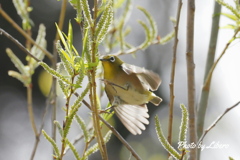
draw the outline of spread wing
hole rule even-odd
[[[161,80],[159,76],[155,73],[151,71],[147,70],[144,68],[139,67],[132,65],[124,63],[121,66],[124,72],[126,72],[128,74],[137,74],[138,77],[140,81],[144,83],[144,84],[147,88],[152,90],[153,91],[157,90],[160,84],[161,84]]]
[[[114,107],[114,109],[116,114],[125,127],[133,134],[135,135],[137,134],[141,134],[143,129],[144,131],[146,128],[144,124],[149,124],[149,122],[147,119],[149,116],[147,112],[148,112],[147,106],[145,104],[141,106],[133,105],[124,104]]]

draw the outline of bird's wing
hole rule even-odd
[[[133,105],[124,104],[114,107],[114,109],[116,114],[125,127],[133,134],[135,135],[137,134],[141,134],[143,129],[144,130],[147,128],[143,125],[145,124],[149,124],[149,121],[146,119],[149,117],[148,112],[147,106],[145,104],[141,106]]]
[[[133,74],[133,73],[137,75],[140,81],[144,83],[148,89],[151,89],[153,91],[157,90],[160,84],[161,84],[161,80],[159,76],[155,73],[151,71],[147,70],[144,68],[139,67],[132,65],[124,63],[121,66],[124,72],[128,74]]]

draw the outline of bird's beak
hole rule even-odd
[[[103,61],[109,61],[109,59],[105,59],[101,58],[98,60]]]

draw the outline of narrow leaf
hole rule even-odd
[[[55,153],[56,153],[57,157],[60,157],[60,153],[56,143],[43,129],[42,132],[44,136],[52,145]]]
[[[151,31],[150,31],[148,26],[142,21],[139,20],[138,22],[141,24],[145,31],[146,37],[145,41],[140,45],[139,44],[139,48],[144,49],[148,47],[151,42],[150,40],[151,38]]]
[[[106,7],[103,13],[104,14],[102,14],[97,26],[96,33],[98,43],[101,43],[102,41],[105,37],[108,31],[113,20],[113,14],[112,1],[110,1]]]
[[[29,70],[26,70],[25,66],[24,65],[18,57],[14,54],[10,48],[7,48],[6,51],[7,55],[8,55],[12,62],[22,75],[27,76],[29,76]]]
[[[67,40],[69,47],[70,51],[70,55],[72,53],[73,39],[73,32],[71,22],[69,22],[68,31],[68,35]]]
[[[180,128],[179,138],[179,142],[186,142],[187,133],[188,125],[188,119],[189,121],[188,116],[188,112],[186,107],[182,104],[180,105],[182,112],[182,116]]]
[[[93,22],[92,18],[89,5],[87,0],[80,0],[80,4],[84,15],[84,17],[87,22],[88,26],[90,26],[91,27],[93,23],[92,20]]]
[[[174,158],[179,159],[181,158],[181,155],[170,145],[168,141],[165,137],[162,131],[161,127],[160,122],[157,115],[156,114],[155,119],[156,130],[158,138],[162,145],[168,153],[172,155]]]
[[[22,19],[22,25],[24,30],[32,29],[31,28],[31,26],[35,25],[34,24],[32,20],[30,19],[28,10],[27,9],[28,6],[25,4],[23,0],[13,0],[13,3],[16,9],[18,14]]]
[[[224,6],[230,10],[237,18],[238,16],[238,19],[240,19],[240,15],[238,11],[239,10],[237,10],[233,7],[227,3],[222,0],[216,0],[220,5]]]
[[[70,112],[68,116],[66,116],[66,121],[65,126],[63,132],[63,138],[66,138],[69,132],[73,119],[76,114],[78,110],[81,105],[81,103],[79,103],[79,104],[73,107],[72,106]]]
[[[56,125],[60,135],[61,135],[62,138],[63,134],[63,130],[59,122],[55,120],[54,123]]]
[[[69,58],[68,55],[62,48],[59,41],[56,43],[56,47],[60,57],[63,65],[64,65],[65,70],[67,71],[68,75],[72,76],[74,75],[74,71],[73,67],[74,63],[73,65],[68,59]]]
[[[89,89],[89,83],[81,94],[82,95],[78,96],[73,105],[71,108],[76,108],[81,102],[87,93],[88,93]]]
[[[99,146],[97,142],[96,144],[95,144],[91,147],[85,152],[85,156],[84,157],[86,158],[92,154],[99,150]],[[107,143],[110,139],[112,132],[110,131],[108,131],[104,138],[104,142]]]
[[[170,41],[170,39],[171,41],[173,37],[174,39],[175,33],[174,29],[173,31],[168,34],[162,38],[161,37],[160,44],[164,44]]]
[[[47,43],[46,38],[45,40],[46,34],[46,29],[44,25],[40,23],[38,33],[36,40],[36,44],[37,44],[44,49],[46,49]],[[44,52],[35,45],[31,48],[31,51],[30,51],[32,55],[34,55],[37,59],[42,60],[43,60],[45,56]],[[30,64],[33,68],[34,69],[39,66],[38,62],[32,58],[28,57],[29,62]]]
[[[69,147],[72,151],[74,155],[77,160],[81,160],[80,156],[74,145],[67,139],[66,138],[66,143],[67,143]]]
[[[67,51],[66,53],[70,53],[70,50],[68,45],[61,30],[59,28],[57,24],[56,25],[56,29],[57,27],[58,34],[60,38],[62,43],[63,43],[64,46]],[[68,56],[72,56],[70,55],[68,54]],[[72,57],[68,58],[71,59],[71,58]]]
[[[150,14],[145,8],[138,6],[137,8],[143,12],[147,18],[150,24],[150,30],[151,28],[150,32],[151,30],[150,35],[150,41],[152,41],[157,38],[157,27],[156,23],[153,18]]]
[[[28,86],[31,82],[31,78],[26,76],[24,76],[18,72],[14,71],[10,71],[12,70],[8,71],[8,75],[14,78],[15,78],[21,82],[26,86]]]
[[[61,75],[53,69],[49,67],[46,63],[42,62],[39,62],[40,65],[48,72],[56,78],[61,80],[66,83],[72,86],[73,86],[69,80],[65,78],[63,78],[65,77]]]
[[[236,16],[236,15],[225,13],[221,13],[221,15],[223,15],[230,19],[234,21],[237,21],[238,19]]]
[[[84,121],[80,116],[76,115],[75,114],[75,118],[78,123],[80,126],[83,132],[85,142],[88,142],[89,140],[89,134],[86,126]]]

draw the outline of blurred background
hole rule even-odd
[[[23,62],[26,56],[17,46],[4,36],[0,36],[0,148],[0,159],[17,159],[22,160],[29,159],[33,148],[35,137],[30,124],[27,110],[26,89],[18,80],[8,76],[8,70],[17,70],[5,52],[6,47],[10,47]],[[173,40],[165,45],[153,45],[144,51],[138,51],[135,58],[129,55],[119,57],[126,62],[152,70],[160,75],[162,79],[162,83],[156,94],[162,97],[163,101],[158,108],[149,104],[150,123],[142,135],[134,136],[128,132],[115,116],[111,120],[115,127],[119,132],[133,147],[143,160],[156,160],[167,159],[167,154],[159,142],[155,130],[154,117],[157,113],[161,122],[165,136],[167,136],[169,93],[169,87],[171,67],[171,62],[173,50]],[[231,45],[215,70],[213,76],[208,109],[206,117],[205,128],[212,124],[213,121],[229,107],[233,105],[240,100],[240,58],[239,49],[240,45],[239,40],[235,40]],[[240,130],[239,126],[240,118],[240,107],[237,107],[225,115],[222,119],[206,136],[203,142],[206,146],[213,142],[229,146],[228,148],[204,149],[201,153],[201,160],[220,159],[226,159],[230,156],[236,159],[240,159],[239,151],[240,147]],[[173,30],[173,25],[169,18],[176,16],[178,1],[160,0],[151,0],[147,1],[141,0],[132,0],[133,6],[132,13],[127,24],[132,28],[131,34],[126,39],[132,44],[137,45],[144,41],[145,36],[143,30],[137,22],[138,19],[145,20],[144,15],[135,6],[142,6],[148,10],[157,22],[159,34],[162,37],[169,33]],[[200,91],[202,85],[211,27],[211,23],[214,1],[204,0],[200,1],[196,1],[195,22],[195,61],[196,67],[195,71],[196,75],[196,102],[198,102]],[[175,94],[174,123],[173,136],[174,146],[177,147],[178,134],[181,116],[180,103],[187,105],[187,88],[185,52],[186,48],[186,0],[183,0],[179,31],[179,39],[177,55],[175,82]],[[34,8],[30,15],[36,26],[32,28],[34,40],[41,22],[46,26],[48,47],[48,51],[52,52],[56,29],[54,23],[58,21],[61,5],[61,1],[53,0],[31,0],[31,6]],[[46,104],[46,98],[40,89],[39,84],[44,85],[42,81],[48,81],[44,75],[43,70],[40,66],[33,76],[33,99],[35,118],[36,123],[39,129],[42,115]],[[110,159],[119,160],[127,160],[130,156],[130,152],[126,150],[115,136],[113,135],[110,141],[107,145]],[[75,10],[69,5],[67,11],[66,19],[63,32],[67,32],[68,19],[71,19],[74,29],[74,45],[80,52],[81,46],[81,37],[78,26],[75,22]],[[51,145],[42,136],[40,142],[35,158],[36,160],[51,159],[52,153]],[[220,29],[217,48],[216,57],[219,56],[228,41],[233,35],[233,30],[227,29]],[[12,1],[8,0],[0,0],[1,6],[11,17],[16,22],[21,26],[21,20],[14,7]],[[9,33],[24,45],[25,39],[4,19],[0,16],[0,27]],[[59,92],[57,118],[61,124],[64,116],[62,109],[65,100]],[[46,116],[44,130],[51,135],[51,110],[49,109]],[[83,105],[78,113],[88,122],[89,120],[89,110]],[[74,123],[70,134],[73,138],[81,131],[77,125]],[[220,26],[224,26],[233,22],[224,17],[220,17]],[[98,151],[89,158],[95,160],[101,159]],[[101,104],[104,106],[109,102],[104,94]],[[72,153],[68,152],[65,159],[73,159]],[[81,151],[83,147],[79,141],[77,148]],[[228,3],[234,5],[233,0],[224,0]],[[222,8],[222,12],[230,13],[226,8]]]

